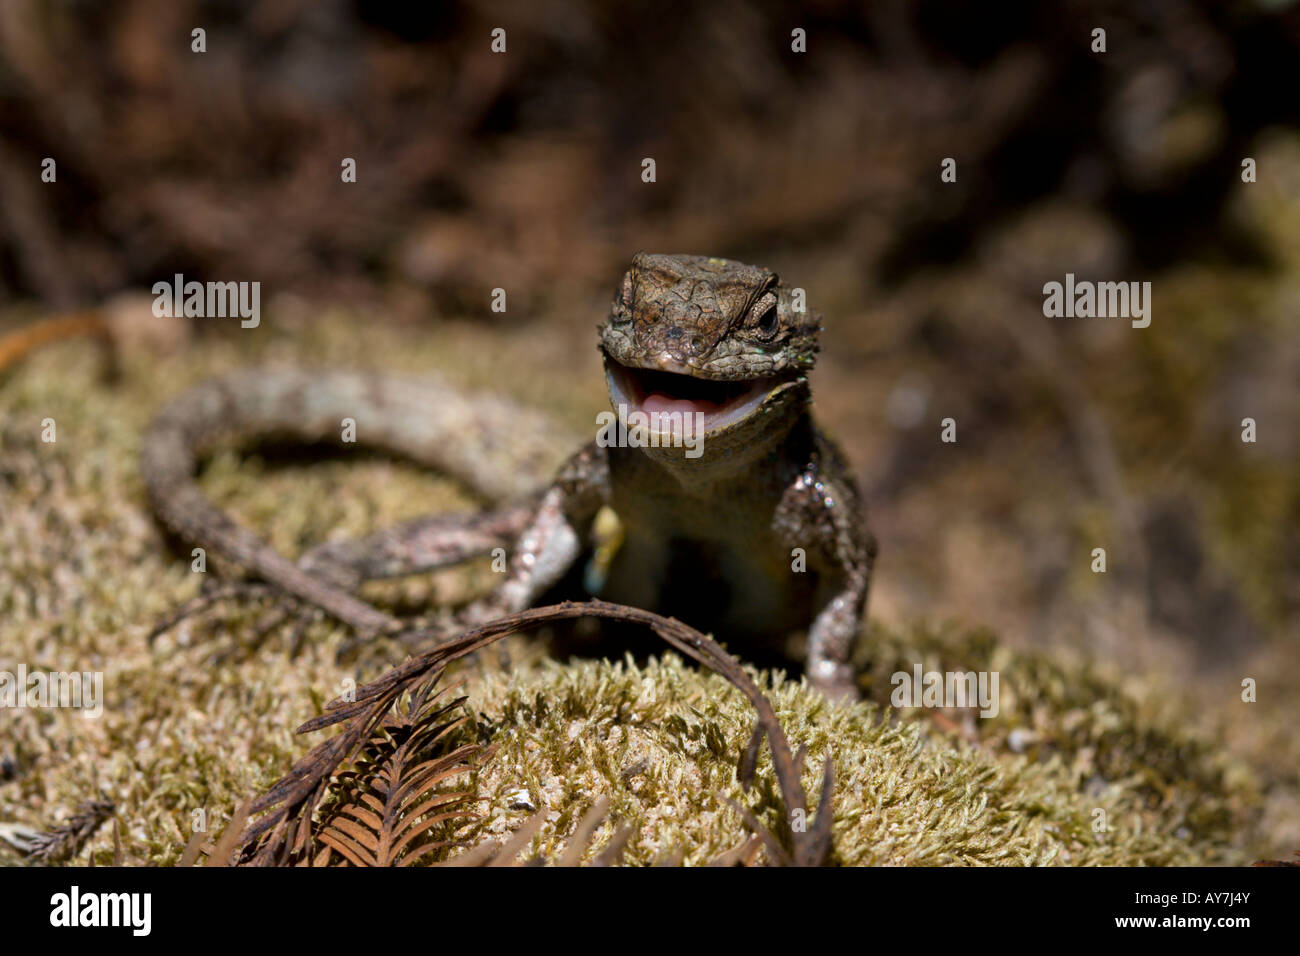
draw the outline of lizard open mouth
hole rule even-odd
[[[703,414],[705,431],[714,431],[731,425],[745,418],[760,406],[767,397],[782,386],[794,381],[794,376],[770,376],[753,379],[735,380],[706,379],[684,374],[626,366],[607,356],[606,365],[611,398],[614,405],[626,405],[629,411],[640,411],[652,416],[667,414]]]

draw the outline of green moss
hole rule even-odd
[[[829,753],[836,771],[835,840],[837,862],[849,865],[1049,864],[1092,865],[1168,865],[1233,861],[1255,797],[1247,774],[1230,779],[1222,760],[1197,741],[1160,722],[1144,724],[1143,708],[1089,671],[999,651],[991,634],[978,633],[943,637],[922,633],[914,644],[896,635],[878,635],[883,651],[871,673],[883,676],[891,651],[900,667],[914,652],[975,667],[996,664],[1013,687],[1006,710],[970,740],[940,732],[923,713],[900,713],[872,702],[837,708],[796,682],[763,677],[793,747],[807,746],[810,756],[802,779],[812,804],[819,796],[821,758]],[[738,692],[714,675],[702,674],[671,655],[638,668],[631,662],[538,662],[507,677],[495,673],[471,680],[468,690],[481,737],[500,744],[499,756],[480,774],[481,793],[489,798],[487,819],[465,832],[471,841],[510,830],[536,806],[551,816],[532,849],[556,855],[579,816],[604,794],[612,808],[591,849],[594,853],[619,821],[636,832],[625,859],[648,864],[681,849],[688,864],[701,864],[746,838],[742,822],[725,797],[750,807],[767,826],[778,829],[783,811],[771,788],[772,768],[765,748],[755,791],[744,794],[735,779],[736,760],[753,727],[753,713]],[[1008,735],[1032,727],[1038,742],[1023,755],[1010,752]]]

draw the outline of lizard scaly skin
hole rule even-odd
[[[167,406],[149,430],[142,458],[143,478],[157,513],[181,537],[217,552],[285,591],[366,632],[396,629],[401,623],[351,594],[362,580],[442,566],[513,543],[505,581],[458,616],[458,624],[477,623],[531,606],[580,562],[601,508],[611,509],[623,527],[624,541],[601,577],[601,598],[671,614],[737,647],[808,630],[807,674],[813,683],[835,697],[856,694],[849,657],[862,620],[875,546],[864,520],[854,484],[836,449],[812,422],[807,377],[817,350],[820,317],[796,308],[790,291],[773,272],[734,261],[696,256],[638,254],[623,279],[600,335],[612,403],[619,412],[700,414],[705,427],[697,456],[666,440],[657,447],[608,447],[594,440],[567,460],[550,485],[533,493],[529,480],[549,452],[548,429],[535,414],[497,399],[471,399],[436,383],[343,373],[253,370],[200,386]],[[231,435],[280,436],[312,441],[338,439],[340,420],[353,417],[364,441],[463,478],[486,497],[511,504],[473,517],[431,517],[362,539],[321,546],[295,565],[206,500],[193,479],[200,454]]]

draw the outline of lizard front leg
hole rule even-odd
[[[437,634],[446,637],[527,608],[565,575],[579,555],[595,515],[610,498],[606,450],[592,443],[563,465],[553,483],[539,497],[536,503],[481,512],[474,515],[437,515],[418,519],[372,535],[319,546],[305,554],[300,563],[304,570],[333,582],[336,587],[354,589],[363,580],[395,576],[442,567],[484,554],[497,546],[514,545],[504,579],[491,593],[465,606],[437,627]],[[406,631],[405,638],[417,638],[422,642],[430,635],[422,628]],[[508,662],[502,645],[503,664]]]
[[[596,514],[611,499],[607,451],[593,442],[575,455],[562,467],[553,484],[544,492],[529,524],[518,539],[507,568],[505,580],[490,595],[469,605],[456,616],[457,626],[472,626],[527,609],[547,590],[563,578],[580,554]]]
[[[833,446],[819,434],[813,460],[784,494],[776,520],[787,542],[806,549],[809,570],[819,577],[814,599],[815,615],[808,632],[808,646],[805,668],[810,682],[832,698],[856,699],[858,695],[851,657],[864,614],[876,542],[866,524],[852,477]]]
[[[509,548],[530,524],[536,512],[536,504],[529,504],[481,511],[468,514],[451,513],[423,516],[368,535],[318,545],[305,552],[297,563],[303,571],[354,592],[362,582],[421,573],[462,563],[489,553],[496,547]]]

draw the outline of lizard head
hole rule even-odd
[[[809,401],[806,374],[814,364],[821,318],[813,312],[795,310],[791,292],[772,271],[735,261],[701,256],[638,253],[616,292],[608,319],[599,330],[612,404],[651,415],[677,412],[702,414],[705,434],[710,439],[785,433],[781,425],[792,423]]]

